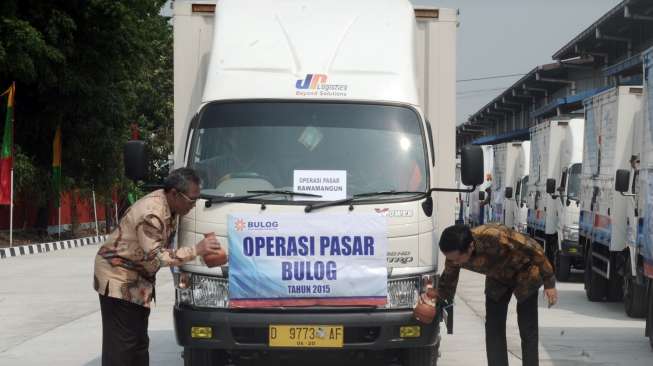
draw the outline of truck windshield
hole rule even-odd
[[[579,163],[572,165],[569,169],[568,180],[567,195],[568,199],[575,200],[579,199],[581,181],[580,177],[582,168],[582,165]]]
[[[201,113],[192,143],[189,164],[198,171],[202,179],[202,193],[217,196],[239,196],[253,190],[281,190],[299,191],[307,186],[318,189],[338,190],[342,198],[373,191],[425,191],[428,173],[426,153],[420,119],[414,110],[404,107],[372,104],[328,103],[306,102],[232,102],[208,104]],[[266,200],[303,200],[307,198],[279,195],[265,196]]]

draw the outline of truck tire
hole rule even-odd
[[[227,365],[227,356],[225,351],[220,350],[202,349],[184,348],[183,354],[184,362],[184,366],[220,366]]]
[[[593,271],[592,260],[592,252],[591,247],[587,252],[585,260],[585,267],[584,278],[586,295],[589,301],[594,302],[603,301],[607,294],[607,280],[598,274]]]
[[[555,253],[555,275],[557,280],[563,282],[568,282],[571,270],[571,259],[569,256],[563,255],[558,249]]]
[[[628,316],[634,318],[644,318],[647,314],[647,298],[646,287],[637,284],[636,278],[630,275],[630,273],[626,273],[623,277],[623,298],[625,311]],[[629,258],[626,264],[626,269],[629,269],[631,264]]]
[[[437,345],[424,347],[408,348],[403,350],[403,366],[436,366],[438,357],[439,348],[439,344]]]

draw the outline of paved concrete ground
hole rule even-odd
[[[97,247],[93,246],[67,251],[0,260],[0,365],[46,365],[51,366],[100,365],[101,334],[98,298],[92,290],[92,263]],[[620,303],[590,303],[586,300],[581,283],[564,283],[559,285],[560,301],[558,306],[548,309],[544,306],[544,299],[540,299],[540,349],[541,365],[569,366],[602,365],[653,366],[653,354],[643,333],[644,321],[639,319],[633,320],[626,317]],[[485,365],[483,276],[463,271],[456,301],[455,334],[444,336],[440,366]],[[169,271],[161,271],[158,281],[157,296],[159,303],[153,310],[150,319],[151,365],[183,365],[180,356],[181,348],[177,346],[174,338],[171,309],[174,299]],[[514,303],[509,318],[508,338],[511,366],[520,365],[520,350]],[[264,360],[257,364],[270,365],[274,363]],[[313,364],[308,356],[308,363],[302,360],[299,364]]]

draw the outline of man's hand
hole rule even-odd
[[[214,234],[207,236],[195,246],[197,256],[204,256],[208,254],[217,254],[223,250],[220,245],[220,244]]]
[[[549,307],[550,307],[556,304],[558,300],[558,294],[556,289],[554,288],[550,288],[548,289],[544,289],[544,293],[548,300]]]

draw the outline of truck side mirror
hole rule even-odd
[[[507,187],[505,188],[505,192],[504,194],[505,198],[510,199],[513,197],[513,188],[511,187]]]
[[[483,150],[478,146],[468,145],[461,148],[461,179],[464,185],[469,186],[477,186],[483,183]]]
[[[125,173],[126,177],[134,181],[142,180],[147,176],[148,168],[148,155],[145,142],[140,140],[129,140],[124,146],[124,157]]]
[[[548,178],[546,182],[546,193],[551,194],[551,195],[555,193],[556,189],[556,180],[552,178]]]
[[[483,191],[479,191],[479,196],[478,194],[479,201],[484,201],[485,199],[485,192]]]
[[[615,182],[615,189],[617,192],[624,193],[628,192],[629,188],[630,174],[630,170],[620,169],[616,171]]]

